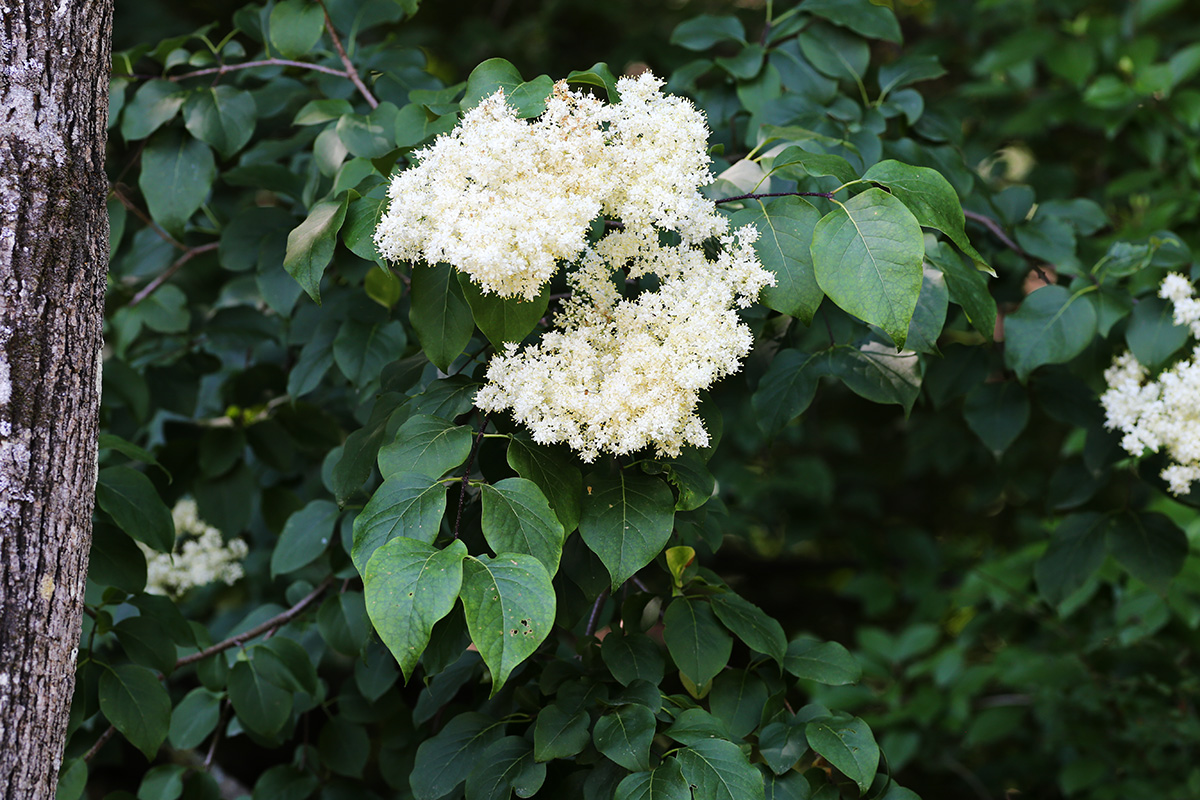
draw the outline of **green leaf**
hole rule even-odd
[[[662,681],[665,665],[660,645],[647,636],[637,633],[622,632],[614,630],[604,637],[601,647],[602,659],[615,679],[624,686],[629,686],[634,680],[645,680],[657,686]]]
[[[138,790],[137,800],[175,800],[183,793],[183,776],[187,768],[180,764],[163,764],[151,768],[144,775]]]
[[[307,218],[288,235],[284,267],[315,302],[320,303],[320,282],[325,269],[332,259],[337,240],[337,235],[345,218],[349,199],[347,194],[339,201],[323,201],[313,206]]]
[[[745,44],[745,30],[740,20],[732,15],[719,16],[702,14],[677,25],[671,36],[670,44],[696,51],[706,50],[718,43],[729,41]]]
[[[162,501],[153,485],[145,475],[128,467],[112,466],[99,471],[96,488],[96,502],[128,535],[160,552],[169,553],[173,549],[175,538],[175,527],[170,511]]]
[[[83,795],[86,789],[88,774],[87,762],[80,757],[66,761],[59,775],[55,795],[55,800],[79,800]]]
[[[466,546],[457,539],[441,551],[424,542],[405,537],[397,537],[379,547],[370,558],[363,574],[367,611],[379,636],[396,658],[407,682],[411,677],[429,640],[433,625],[452,611],[463,581],[463,560],[467,554]]]
[[[964,265],[958,255],[945,242],[939,242],[937,247],[927,252],[927,257],[932,264],[942,271],[951,299],[962,307],[972,326],[989,340],[993,339],[997,316],[996,304],[990,293],[988,276],[983,271]]]
[[[338,652],[360,659],[368,641],[371,627],[366,609],[364,592],[342,590],[327,597],[318,611],[317,617],[318,629],[328,645]]]
[[[809,177],[833,176],[842,183],[847,184],[856,181],[858,176],[853,167],[842,157],[834,154],[809,152],[798,146],[793,145],[786,148],[772,160],[769,175],[799,181]]]
[[[243,726],[263,736],[270,737],[279,732],[290,718],[292,710],[292,693],[270,682],[247,661],[238,661],[231,669],[228,682],[229,699],[238,718]]]
[[[1190,338],[1189,328],[1174,324],[1173,304],[1156,297],[1141,298],[1134,307],[1125,334],[1129,348],[1139,363],[1153,371],[1167,364],[1171,358]]]
[[[207,145],[196,139],[179,135],[176,131],[169,130],[155,136],[142,152],[141,161],[142,168],[138,182],[152,218],[169,233],[177,237],[182,237],[187,222],[206,200],[216,176],[216,167],[212,152]]]
[[[676,716],[674,721],[666,732],[667,736],[684,745],[689,745],[701,741],[713,739],[729,739],[730,735],[721,721],[708,712],[700,708],[687,708]]]
[[[448,372],[451,364],[465,349],[474,331],[475,325],[471,310],[451,266],[446,263],[433,266],[418,266],[413,269],[411,279],[411,304],[409,317],[424,351],[429,360],[443,372]]]
[[[1184,531],[1169,518],[1160,513],[1137,513],[1126,511],[1112,518],[1108,530],[1107,543],[1110,552],[1133,576],[1160,594],[1165,594],[1171,581],[1183,568],[1188,552],[1188,539]]]
[[[708,699],[711,713],[723,723],[734,738],[740,739],[748,735],[758,727],[768,698],[767,686],[755,673],[745,670],[723,670],[714,680]]]
[[[731,217],[731,225],[755,224],[760,233],[755,249],[763,265],[776,275],[776,285],[762,289],[759,300],[767,307],[799,319],[809,325],[824,295],[815,278],[811,246],[813,233],[821,215],[812,204],[800,197],[786,197],[764,202],[758,199]]]
[[[377,323],[371,323],[350,317],[344,321],[333,341],[332,348],[334,360],[343,374],[357,387],[374,386],[384,365],[396,360],[403,354],[407,340],[403,325],[398,319]]]
[[[1069,515],[1059,524],[1052,535],[1050,546],[1035,566],[1035,575],[1039,593],[1051,606],[1057,606],[1078,589],[1099,569],[1105,558],[1107,519],[1102,515],[1093,511]]]
[[[899,88],[918,82],[937,78],[946,74],[946,70],[935,55],[907,55],[891,63],[880,66],[878,76],[881,95],[886,95]]]
[[[321,731],[318,743],[321,764],[334,773],[354,778],[361,778],[372,749],[372,742],[363,726],[351,722],[344,716],[337,716],[327,721]]]
[[[854,656],[842,645],[836,642],[823,642],[807,638],[798,638],[788,643],[784,666],[787,671],[798,678],[832,686],[848,685],[858,682],[862,674],[862,667]]]
[[[292,121],[292,126],[307,126],[325,123],[338,119],[345,114],[353,113],[353,107],[347,100],[322,98],[309,101],[298,111]]]
[[[556,703],[542,708],[538,714],[534,730],[534,756],[537,761],[546,761],[569,758],[578,754],[591,742],[591,736],[589,732],[590,718],[586,710],[580,710],[574,715],[569,715]]]
[[[802,756],[807,752],[808,748],[803,726],[778,722],[773,722],[763,727],[758,736],[758,749],[767,765],[776,776],[783,775],[791,770]]]
[[[1064,363],[1071,360],[1085,349],[1095,335],[1097,322],[1095,309],[1086,296],[1088,288],[1073,293],[1063,286],[1049,285],[1040,288],[1028,295],[1016,312],[1005,318],[1005,361],[1023,383],[1036,367],[1046,364]]]
[[[1027,391],[1019,384],[1013,381],[982,383],[968,393],[964,399],[963,416],[969,427],[993,453],[1000,455],[1012,444],[1027,425],[1030,413],[1030,405]]]
[[[256,124],[257,110],[253,96],[249,92],[223,85],[194,91],[189,97],[182,109],[186,128],[196,138],[212,146],[224,158],[229,159],[251,140]]]
[[[636,772],[625,777],[617,787],[612,800],[692,800],[693,796],[688,781],[684,777],[678,761],[674,758],[663,761],[654,771]]]
[[[593,732],[593,742],[600,752],[621,766],[632,771],[648,770],[650,766],[650,748],[656,729],[656,719],[648,707],[638,704],[625,704],[603,715],[596,721]]]
[[[502,553],[493,559],[486,556],[468,557],[465,561],[461,596],[470,635],[492,675],[492,695],[499,691],[515,667],[531,655],[550,632],[555,618],[555,593],[548,574],[541,562],[529,555]]]
[[[838,346],[828,351],[828,362],[822,368],[829,374],[840,378],[846,386],[856,393],[872,402],[901,405],[909,413],[919,393],[923,374],[922,362],[916,354],[908,351],[897,353],[882,341],[868,340],[858,347]]]
[[[909,325],[919,297],[923,275],[924,239],[916,219],[903,203],[880,189],[870,189],[837,206],[815,225],[812,246],[814,272],[818,285],[843,310],[883,329],[900,348],[904,345]]]
[[[423,741],[417,749],[415,761],[410,777],[410,784],[416,800],[440,800],[464,780],[488,747],[503,736],[503,724],[477,712],[466,712],[455,717],[434,736]]]
[[[318,690],[318,680],[316,670],[308,653],[301,644],[284,636],[277,635],[251,647],[248,651],[252,659],[253,669],[266,680],[275,685],[291,692],[305,692],[311,695],[316,695]]]
[[[324,29],[324,13],[321,5],[304,0],[283,0],[272,8],[269,19],[270,41],[283,57],[293,59],[308,53],[320,39]]]
[[[690,511],[700,508],[712,498],[716,483],[704,460],[692,450],[686,450],[678,457],[665,462],[667,480],[676,487],[679,495],[674,508],[679,511]]]
[[[394,440],[380,449],[378,456],[378,466],[385,479],[402,472],[416,473],[435,480],[440,478],[450,470],[462,465],[470,453],[473,437],[473,430],[466,426],[457,426],[444,418],[421,414],[410,417],[397,431]]]
[[[538,297],[531,301],[512,298],[505,298],[495,294],[483,294],[479,287],[464,273],[459,273],[458,280],[464,297],[471,310],[474,322],[496,348],[501,351],[505,342],[519,342],[534,330],[539,320],[545,316],[549,301],[550,285],[546,283]]]
[[[125,664],[107,668],[101,675],[98,684],[100,710],[113,726],[152,761],[168,733],[171,714],[171,701],[165,689],[151,670],[139,665]]]
[[[318,784],[317,776],[293,766],[280,764],[269,768],[263,772],[255,784],[252,800],[306,800],[316,791]],[[215,800],[206,797],[205,800]]]
[[[614,478],[606,478],[596,474],[588,475],[579,529],[583,540],[605,565],[611,577],[614,591],[637,572],[651,562],[664,547],[672,532],[675,500],[669,488],[660,478],[623,472]]]
[[[603,62],[598,62],[587,70],[574,70],[567,75],[566,80],[569,84],[581,84],[604,88],[609,103],[614,104],[621,100],[617,89],[617,78],[612,72],[607,63]]]
[[[861,81],[870,61],[869,45],[860,37],[833,26],[818,23],[807,28],[797,39],[806,60],[821,73],[836,80]]]
[[[732,649],[732,638],[718,623],[710,603],[684,596],[674,598],[663,617],[663,639],[672,658],[681,672],[698,687],[704,686],[727,665]]]
[[[923,279],[919,298],[910,324],[906,341],[907,349],[922,353],[939,353],[937,342],[942,333],[947,314],[949,297],[944,275],[927,264],[923,268]]]
[[[758,425],[765,433],[774,434],[807,409],[815,396],[821,375],[820,370],[813,366],[815,360],[806,354],[793,349],[785,349],[777,352],[751,399]]]
[[[174,82],[163,80],[151,80],[142,85],[136,92],[133,99],[124,110],[121,123],[121,135],[128,142],[147,138],[163,125],[175,117],[189,94]]]
[[[395,141],[396,119],[398,111],[395,105],[389,102],[382,102],[367,115],[351,114],[342,115],[337,124],[336,133],[352,156],[370,159],[382,158],[396,148]]]
[[[889,8],[853,0],[805,0],[797,9],[847,28],[867,38],[880,39],[898,44],[902,42],[900,26],[894,14]]]
[[[398,537],[406,537],[430,544],[437,538],[446,502],[445,486],[420,473],[395,473],[386,479],[356,518],[353,525],[354,541],[351,557],[356,568],[363,573],[372,554],[385,543]]]
[[[860,791],[866,793],[874,780],[879,761],[880,752],[872,733],[866,723],[856,717],[848,719],[832,719],[816,720],[808,723],[805,730],[807,740],[811,748],[858,785]]]
[[[122,619],[113,629],[119,642],[131,660],[168,675],[173,671],[177,655],[175,644],[167,635],[162,625],[148,616],[139,616]]]
[[[577,528],[580,522],[583,489],[582,476],[574,460],[559,449],[537,444],[522,430],[511,437],[507,453],[507,463],[522,477],[534,482],[541,490],[562,524],[565,531],[569,533]]]
[[[718,739],[698,740],[675,755],[685,778],[694,789],[694,797],[709,800],[764,800],[763,776],[757,768],[750,764],[741,748],[731,742]]]
[[[523,118],[533,117],[541,114],[545,107],[545,101],[553,87],[553,82],[545,75],[527,83],[522,78],[518,70],[509,62],[500,58],[491,58],[481,63],[472,70],[467,80],[464,97],[461,103],[462,110],[466,111],[478,105],[480,101],[492,95],[498,90],[503,89],[507,104],[517,109],[518,117]]]
[[[517,736],[507,736],[490,745],[466,779],[466,800],[508,800],[514,790],[518,797],[529,797],[537,793],[545,779],[546,765],[535,761],[531,745],[525,738]]]
[[[563,526],[549,506],[545,496],[534,482],[521,478],[506,478],[494,484],[481,486],[482,512],[482,532],[489,545],[496,553],[525,553],[540,561],[552,578],[557,571],[565,537]]]
[[[416,147],[427,140],[452,130],[457,123],[457,116],[453,114],[445,114],[431,118],[429,113],[424,106],[414,103],[402,107],[395,117],[393,134],[396,147],[404,148]]]
[[[757,606],[731,591],[712,595],[711,600],[712,609],[721,623],[752,649],[769,656],[782,664],[788,645],[781,625]]]
[[[335,504],[327,500],[314,500],[289,517],[271,557],[271,578],[297,570],[313,562],[326,550],[331,539],[340,510]]]

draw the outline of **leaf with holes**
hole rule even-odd
[[[446,502],[446,488],[434,479],[418,473],[396,473],[389,477],[377,490],[353,523],[354,541],[351,558],[361,574],[365,570],[368,561],[378,547],[397,537],[407,537],[431,544],[437,537]]]
[[[675,756],[688,783],[695,787],[695,797],[707,800],[764,800],[764,788],[763,775],[755,766],[750,764],[740,747],[731,742],[718,739],[698,740],[679,752]]]

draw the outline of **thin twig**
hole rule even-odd
[[[831,200],[833,199],[833,193],[827,192],[777,192],[773,193],[752,193],[719,199],[714,201],[715,204],[719,204],[743,200],[788,196],[813,197],[820,197]]]
[[[378,107],[379,103],[361,79],[346,52],[340,39],[322,2],[322,7],[325,17],[325,27],[340,58],[345,68],[345,76],[351,80],[372,109]]]
[[[209,748],[203,762],[203,768],[207,771],[211,768],[215,753],[216,748],[220,739],[221,731],[231,706],[229,700],[225,700],[222,705]]]
[[[609,595],[609,590],[605,589],[600,594],[593,605],[585,631],[585,636],[592,636],[595,632],[599,614],[602,607]]]
[[[1034,257],[1023,249],[1005,232],[998,222],[985,215],[968,210],[964,210],[965,217],[982,225],[1005,246],[1026,260],[1041,280],[1048,284],[1054,283]]]
[[[191,248],[184,253],[164,271],[138,292],[134,296],[127,305],[131,308],[135,307],[158,289],[164,283],[168,280],[191,259],[201,254],[214,250],[219,247],[219,242],[213,242]]]
[[[90,761],[108,741],[115,734],[116,730],[115,726],[110,725],[108,729],[101,735],[90,749],[86,752],[82,758],[84,762]]]
[[[334,580],[333,576],[329,576],[307,595],[290,608],[253,628],[195,653],[181,657],[176,661],[175,669],[197,662],[236,646],[285,624],[300,614],[333,584]]]
[[[209,75],[215,75],[219,76],[234,71],[269,66],[278,66],[300,68],[346,78],[345,72],[319,64],[276,58],[258,60],[233,64],[226,64],[216,67],[212,67],[179,74],[162,76],[134,74],[114,74],[112,78],[148,79],[166,80],[176,82],[191,78]]]
[[[469,479],[473,466],[473,462],[484,437],[489,418],[484,416],[478,433],[467,461],[461,483],[460,495],[453,533],[455,539],[459,538],[461,521]]]
[[[179,250],[186,251],[188,247],[165,231],[144,212],[127,198],[119,185],[111,185],[110,190],[114,197],[130,212],[159,235],[163,239]]]

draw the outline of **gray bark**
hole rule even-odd
[[[108,251],[107,183],[104,171],[112,0],[0,0],[0,451],[0,797],[10,800],[52,799],[61,762],[72,692],[91,528],[96,462],[102,312]]]

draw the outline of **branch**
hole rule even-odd
[[[113,78],[150,79],[166,80],[176,82],[195,77],[210,75],[220,76],[230,72],[267,66],[278,66],[300,68],[324,73],[340,77],[348,77],[344,72],[323,65],[280,58],[270,58],[236,64],[229,64],[173,75],[159,76],[132,74],[113,74]]]
[[[454,538],[458,540],[465,498],[474,459],[484,438],[484,433],[488,424],[488,417],[484,416],[481,426],[467,461],[461,483],[460,495],[453,534]]]
[[[599,595],[596,600],[591,611],[585,631],[585,636],[593,636],[596,630],[599,613],[604,603],[607,599],[609,595],[609,589],[604,589]]]
[[[110,725],[87,752],[83,755],[82,760],[86,762],[90,761],[108,741],[114,734],[116,730],[114,726]]]
[[[353,64],[349,58],[322,2],[322,8],[325,18],[325,27],[340,58],[345,68],[345,76],[349,78],[373,110],[380,104],[360,78]]]
[[[778,192],[774,193],[752,193],[719,199],[714,201],[715,204],[719,204],[743,200],[788,196],[813,197],[820,197],[831,200],[833,199],[833,193],[827,192]]]
[[[204,253],[214,250],[219,247],[219,242],[212,242],[206,244],[190,248],[174,262],[163,272],[138,292],[134,296],[126,306],[133,308],[153,293],[193,258]]]
[[[176,670],[183,666],[200,661],[268,632],[285,624],[300,614],[328,589],[334,581],[333,576],[329,576],[307,595],[287,610],[249,630],[192,654],[179,658],[174,666]]]
[[[130,212],[159,235],[163,239],[179,250],[186,251],[188,247],[173,237],[152,220],[149,216],[126,197],[120,186],[115,184],[109,189],[115,198]]]
[[[1027,261],[1042,281],[1047,284],[1055,283],[1045,272],[1036,259],[1022,248],[1010,237],[1006,233],[998,222],[982,214],[964,209],[965,217],[982,225],[1004,245]]]

